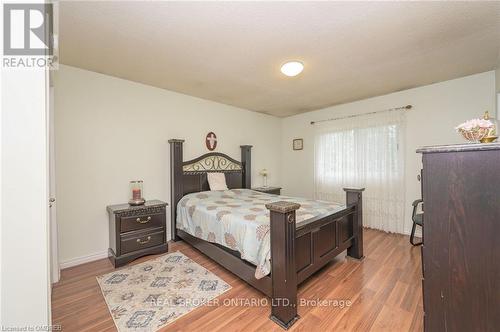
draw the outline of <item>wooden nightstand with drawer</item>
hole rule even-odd
[[[281,193],[281,187],[273,187],[267,186],[269,187],[258,187],[252,188],[252,190],[269,194],[280,195]]]
[[[135,259],[146,255],[164,253],[168,251],[168,246],[166,240],[166,209],[167,203],[157,200],[151,200],[140,206],[132,206],[128,204],[112,205],[107,207],[109,218],[109,237],[110,247],[108,251],[108,257],[115,267],[120,267]]]

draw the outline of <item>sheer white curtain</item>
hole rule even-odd
[[[355,117],[316,124],[315,157],[315,193],[316,199],[341,202],[345,200],[344,186],[361,186],[366,188],[363,196],[364,226],[389,232],[404,233],[404,142],[405,120],[404,111],[392,111],[377,114]]]

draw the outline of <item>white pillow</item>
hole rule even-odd
[[[208,172],[207,175],[209,186],[211,191],[224,190],[228,190],[226,183],[225,173],[216,173]]]

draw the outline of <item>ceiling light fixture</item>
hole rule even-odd
[[[285,75],[291,77],[296,76],[302,72],[304,67],[304,66],[301,62],[295,61],[291,61],[286,63],[281,66],[281,72]]]

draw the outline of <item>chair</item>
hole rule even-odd
[[[412,217],[413,224],[411,233],[410,238],[410,242],[413,246],[417,246],[422,244],[423,242],[422,241],[417,243],[414,242],[414,236],[417,224],[418,225],[422,227],[422,232],[423,234],[424,220],[424,213],[417,213],[417,211],[418,205],[423,203],[423,199],[416,199],[412,204],[413,208]]]

